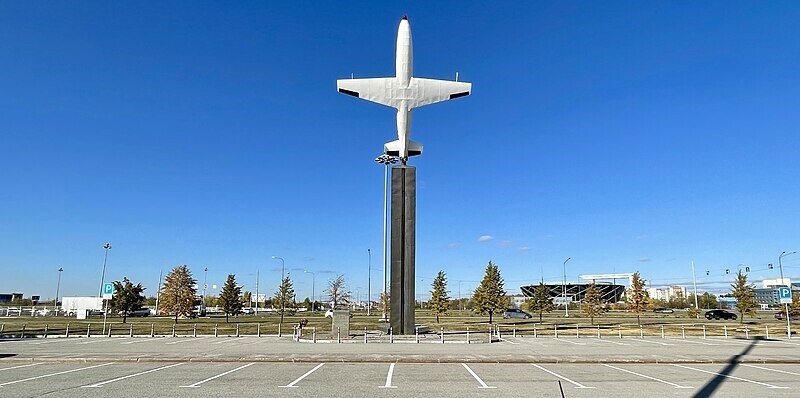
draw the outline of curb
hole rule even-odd
[[[423,358],[401,357],[372,358],[354,357],[307,357],[293,358],[271,357],[209,358],[196,357],[192,358],[178,357],[96,357],[74,358],[32,357],[28,358],[0,358],[0,363],[16,363],[35,362],[58,363],[84,363],[107,362],[130,363],[160,363],[164,362],[179,363],[235,363],[244,362],[267,363],[412,363],[437,363],[448,364],[471,363],[500,364],[735,364],[800,364],[800,359],[742,359],[738,360],[720,359],[679,359],[675,360],[665,359],[599,359],[595,360],[585,359],[525,358],[496,359],[492,358]]]

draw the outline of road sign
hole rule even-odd
[[[778,293],[779,299],[781,304],[791,304],[792,302],[792,293],[790,288],[786,287],[779,287],[778,289]]]
[[[113,283],[109,282],[103,284],[103,298],[106,299],[111,299],[113,295],[115,292],[115,288]]]

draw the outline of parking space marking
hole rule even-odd
[[[145,342],[156,341],[154,340],[158,340],[161,338],[136,338],[130,341],[126,341],[121,343],[123,345],[127,345]]]
[[[462,363],[462,364],[471,375],[478,381],[481,386],[478,388],[482,388],[493,389],[497,387],[492,387],[487,385],[473,370],[469,368],[466,364]]]
[[[392,385],[392,380],[395,364],[396,363],[391,363],[389,367],[387,375],[385,385],[383,386],[378,387],[380,388],[396,388],[398,387]]]
[[[610,340],[606,340],[595,338],[588,338],[593,341],[609,343],[617,345],[627,346],[631,345],[629,344],[623,343]]]
[[[103,364],[95,365],[87,367],[74,369],[43,375],[7,382],[0,384],[0,387],[33,380],[64,374],[95,368],[106,366],[113,364],[114,363],[105,363]]]
[[[670,346],[674,344],[665,343],[661,342],[653,341],[642,339],[633,339],[630,341],[645,342],[643,343],[655,344],[665,346]]]
[[[173,364],[133,374],[120,377],[110,380],[90,385],[80,386],[83,388],[99,388],[106,384],[112,383],[118,381],[154,372],[173,367],[182,365],[184,363],[177,363]]]
[[[47,344],[60,342],[59,338],[54,338],[44,341],[39,341],[29,342],[26,344],[36,345]]]
[[[31,364],[21,365],[4,368],[0,369],[0,371],[2,371],[20,368],[28,367],[33,366],[39,365],[42,363],[33,363]]]
[[[244,339],[244,337],[238,337],[240,338],[235,338],[227,339],[220,341],[212,343],[209,344],[221,344],[238,340]],[[176,343],[177,345],[177,342]]]
[[[559,338],[552,338],[552,340],[564,342],[576,345],[585,345],[585,343],[580,343],[567,340]]]
[[[508,340],[501,337],[499,337],[499,340],[505,342],[509,343],[510,344],[515,345],[519,344],[519,343]]]
[[[118,340],[112,340],[112,338],[101,338],[97,340],[92,340],[83,342],[79,342],[76,344],[81,345],[82,345],[98,343],[114,341],[120,341]]]
[[[187,388],[191,388],[198,387],[202,384],[215,379],[229,374],[248,367],[252,365],[254,365],[254,363],[249,363],[245,365],[244,365],[217,375],[195,383],[190,385],[186,385],[180,386],[178,387]]]
[[[760,369],[769,371],[798,376],[800,376],[800,373],[798,373],[787,371],[775,369],[767,368],[759,366],[747,364],[741,364],[741,366],[743,366]]]
[[[191,337],[193,338],[185,338],[185,340],[181,340],[173,341],[165,343],[167,345],[172,345],[179,344],[187,342],[192,342],[207,339],[210,337],[205,337],[195,338]],[[227,341],[232,341],[237,339],[230,339],[228,340],[224,340],[219,342],[211,343],[212,344],[218,344],[223,343]]]
[[[718,346],[721,344],[703,342],[699,341],[683,339],[671,338],[667,338],[664,340],[668,340],[674,342],[688,343],[704,345],[711,346]]]
[[[285,386],[280,386],[278,387],[289,388],[294,388],[298,387],[294,384],[296,384],[315,371],[324,365],[326,363],[321,363],[315,367],[298,378],[289,384]]]
[[[673,364],[673,366],[693,370],[700,372],[721,376],[732,379],[736,380],[743,381],[768,387],[768,388],[781,389],[785,389],[790,387],[778,386],[738,377],[705,370],[699,369],[677,364]]]
[[[683,386],[673,383],[642,374],[621,368],[607,364],[603,364],[603,366],[618,370],[624,372],[628,373],[648,379],[656,381],[673,386],[673,387],[683,389],[689,389],[694,388],[689,386]]]
[[[583,384],[578,383],[558,374],[551,371],[540,366],[536,364],[530,364],[533,366],[552,375],[564,380],[576,386],[575,388],[590,389],[591,389],[596,387],[592,387],[581,385]]]

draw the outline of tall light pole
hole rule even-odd
[[[398,158],[385,154],[383,154],[375,159],[376,162],[384,165],[383,205],[383,231],[382,235],[383,243],[383,277],[382,294],[385,295],[388,289],[387,280],[387,267],[388,263],[387,258],[387,219],[388,205],[387,196],[388,174],[388,166],[397,162]],[[387,320],[386,308],[384,306],[382,314],[382,319]]]
[[[54,310],[58,308],[58,299],[60,291],[60,283],[61,275],[63,271],[63,267],[61,267],[56,271],[58,271],[58,275],[57,290],[54,303]],[[58,314],[58,312],[55,313]]]
[[[106,250],[105,251],[102,270],[101,277],[101,279],[99,291],[99,296],[103,297],[102,296],[102,292],[104,281],[104,276],[106,267],[107,259],[108,252],[111,248],[112,247],[110,243],[105,243],[102,247]]]
[[[310,273],[312,276],[312,312],[315,311],[315,273],[311,271],[305,270],[304,269],[304,273]]]
[[[256,317],[258,315],[258,311],[260,306],[259,301],[259,293],[260,273],[260,268],[257,268],[257,277],[256,286],[255,305],[256,303],[255,313]],[[250,305],[252,306],[252,296]]]
[[[367,249],[368,253],[368,271],[367,304],[367,316],[371,315],[370,314],[371,301],[371,249],[369,248]]]
[[[783,285],[784,281],[782,269],[782,258],[789,255],[797,253],[795,251],[789,252],[783,251],[779,256],[779,266],[781,279],[780,284]],[[785,309],[787,324],[787,337],[791,339],[791,326],[789,312],[789,304],[785,302]],[[787,287],[791,290],[791,284],[789,283]]]
[[[693,279],[694,295],[695,306],[696,314],[696,318],[699,319],[699,312],[700,310],[698,304],[697,287],[696,283],[695,270],[694,263],[692,260],[691,264],[692,274]]]
[[[203,307],[207,306],[206,305],[206,299],[207,281],[207,273],[208,269],[206,266],[204,269],[204,277],[203,296]]]
[[[571,260],[571,257],[568,257],[563,263],[563,296],[565,307],[565,317],[569,317],[568,309],[568,305],[566,291],[566,263]]]
[[[272,259],[276,259],[280,260],[282,264],[281,273],[281,281],[279,286],[283,287],[282,286],[285,276],[285,261],[283,258],[272,255]],[[285,297],[281,297],[281,314],[285,314]]]

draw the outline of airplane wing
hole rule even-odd
[[[420,78],[412,77],[409,86],[410,93],[409,98],[409,108],[415,108],[436,103],[466,96],[471,93],[471,83],[442,80]]]
[[[373,102],[392,107],[396,107],[397,101],[395,97],[397,82],[396,78],[392,77],[386,78],[343,79],[337,80],[337,88],[339,92],[345,94]]]

